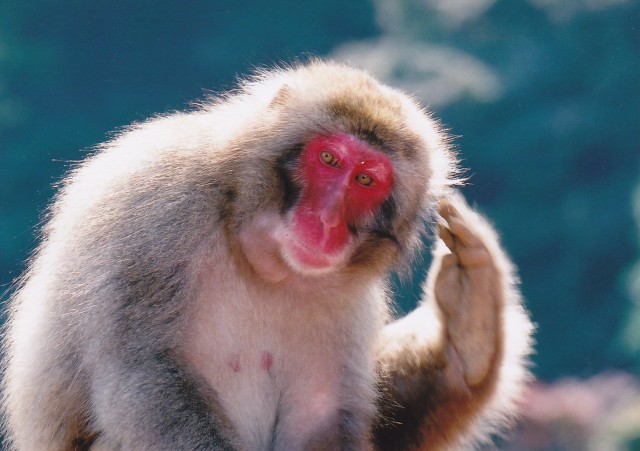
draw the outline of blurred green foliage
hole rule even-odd
[[[191,100],[202,98],[205,90],[222,91],[232,87],[235,77],[261,65],[288,62],[310,54],[344,59],[363,66],[394,85],[410,90],[432,109],[454,135],[470,180],[464,193],[493,219],[520,271],[524,295],[539,327],[535,372],[546,380],[568,374],[589,375],[610,367],[640,370],[640,352],[627,345],[639,324],[628,326],[632,307],[623,276],[638,257],[638,241],[631,210],[631,192],[640,175],[640,3],[632,0],[533,0],[526,1],[440,0],[286,2],[213,1],[169,2],[6,0],[0,3],[0,284],[5,290],[24,267],[23,261],[35,244],[35,230],[58,179],[88,148],[108,138],[110,131],[155,114],[186,107]],[[398,285],[401,308],[408,309],[419,295],[422,268],[417,268],[413,282]]]

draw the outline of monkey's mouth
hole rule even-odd
[[[310,246],[296,238],[291,238],[287,243],[284,254],[285,259],[292,268],[301,272],[321,273],[341,267],[346,260],[349,245],[338,252],[332,253],[328,253],[319,249]]]

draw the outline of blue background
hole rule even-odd
[[[632,270],[639,256],[638,223],[634,218],[634,188],[640,181],[640,2],[628,0],[540,0],[518,1],[472,0],[325,1],[319,2],[259,1],[69,1],[65,2],[4,0],[0,7],[0,291],[10,290],[11,281],[18,276],[35,244],[36,231],[57,180],[94,145],[108,138],[116,128],[155,114],[188,107],[190,101],[232,88],[237,77],[256,67],[294,61],[311,55],[329,57],[360,65],[391,84],[411,92],[434,112],[452,133],[470,179],[464,194],[493,220],[520,271],[523,294],[538,326],[534,372],[541,380],[551,382],[567,376],[589,377],[615,368],[637,376],[640,370],[640,271]],[[424,268],[420,266],[411,282],[396,286],[400,308],[407,311],[416,301]]]

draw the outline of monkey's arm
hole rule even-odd
[[[519,294],[516,290],[512,265],[501,248],[496,234],[488,223],[468,206],[460,196],[455,195],[440,204],[441,223],[439,233],[441,240],[434,251],[434,260],[426,283],[424,299],[419,307],[406,317],[387,326],[384,332],[379,355],[381,374],[381,419],[374,429],[375,439],[380,449],[435,449],[460,444],[459,436],[468,443],[487,438],[492,426],[503,424],[515,411],[515,403],[528,376],[525,360],[530,350],[530,335],[532,327],[520,303]]]
[[[98,363],[94,377],[93,404],[98,423],[97,439],[92,448],[96,450],[119,449],[177,450],[221,450],[231,451],[236,449],[228,423],[222,415],[216,414],[214,394],[207,394],[173,357],[169,351],[154,351],[151,347],[134,349],[125,343],[119,356],[113,356],[108,362]]]

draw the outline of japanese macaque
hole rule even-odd
[[[265,72],[243,83],[237,92],[205,102],[192,111],[159,117],[129,128],[80,164],[68,175],[51,207],[41,243],[10,303],[4,346],[3,405],[7,445],[16,450],[373,450],[450,449],[480,443],[513,419],[527,373],[531,326],[517,290],[514,270],[490,225],[456,193],[457,165],[445,134],[431,117],[406,96],[354,68],[314,60],[295,67]],[[420,305],[404,318],[393,320],[389,297],[389,276],[412,266],[428,236],[434,236],[433,260]]]

